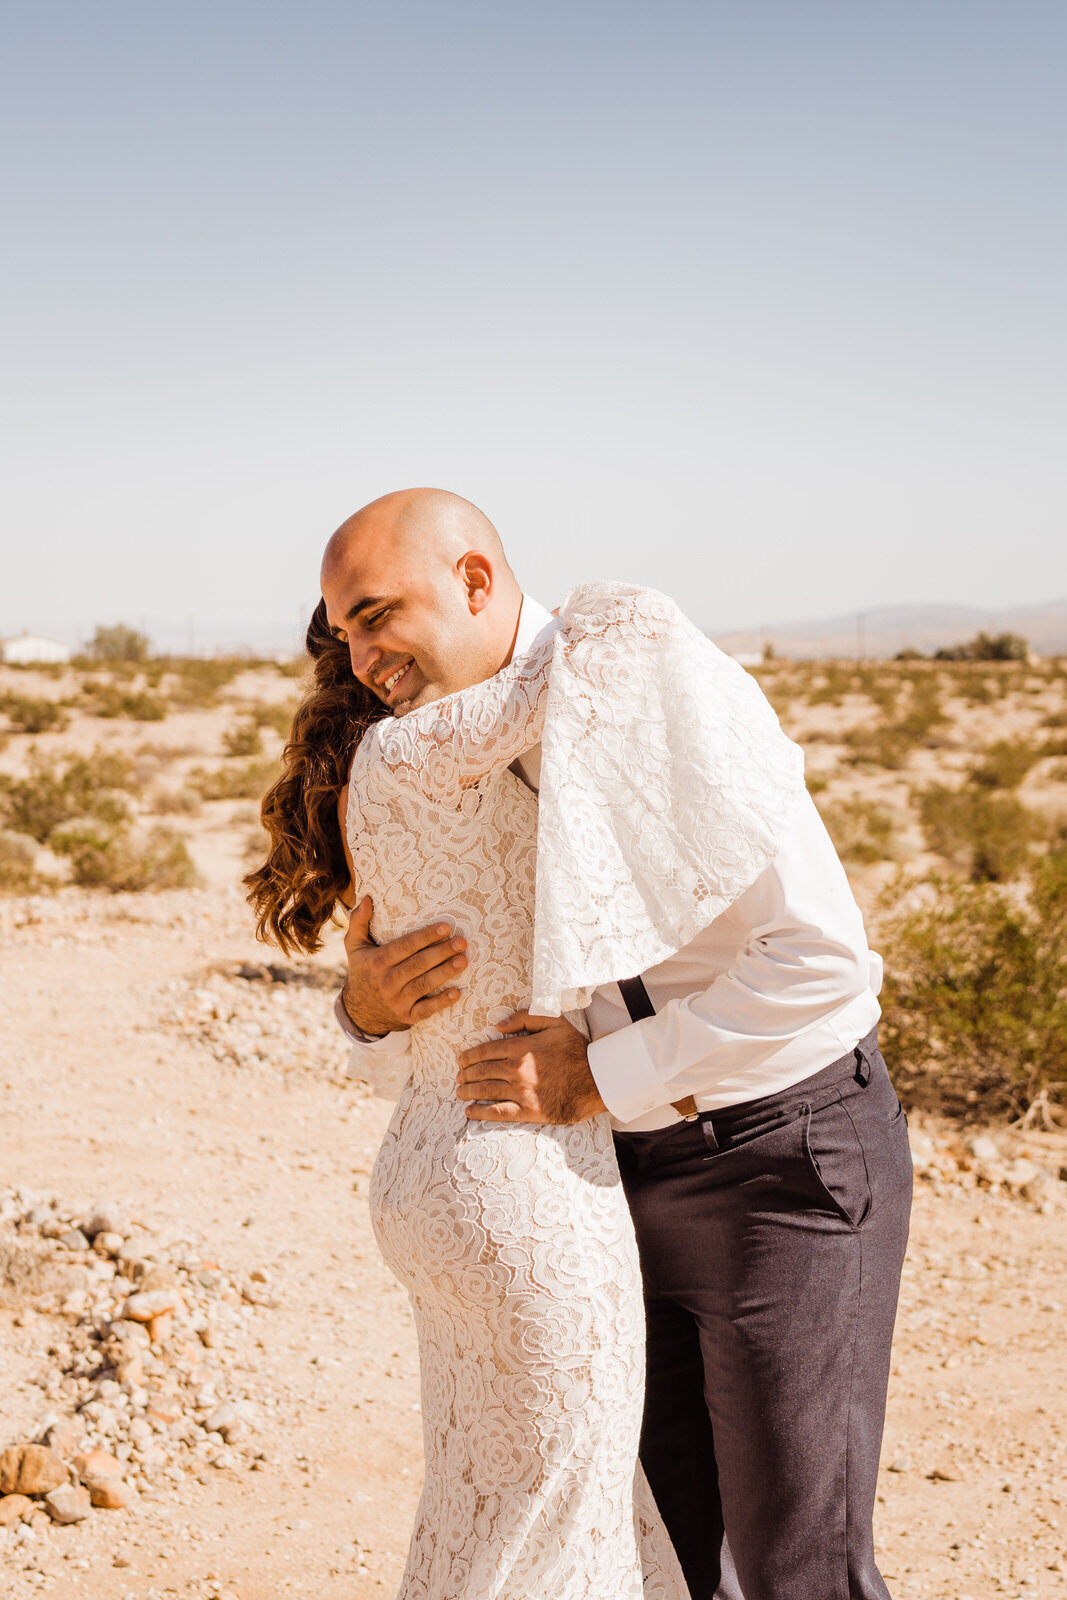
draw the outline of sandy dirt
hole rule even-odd
[[[238,1449],[181,1447],[170,1470],[143,1473],[132,1506],[60,1527],[38,1511],[19,1529],[0,1531],[0,1591],[14,1600],[45,1593],[63,1600],[148,1600],[164,1596],[357,1600],[396,1592],[419,1486],[421,1450],[416,1352],[406,1299],[380,1263],[367,1216],[366,1181],[389,1110],[344,1074],[345,1050],[329,1014],[341,940],[293,971],[313,981],[266,982],[261,963],[281,960],[256,943],[235,882],[250,829],[247,806],[219,801],[176,823],[191,841],[204,888],[119,896],[76,889],[0,898],[0,1198],[10,1241],[29,1237],[12,1219],[52,1201],[74,1220],[105,1199],[126,1208],[144,1256],[209,1280],[197,1293],[223,1331],[203,1357],[220,1399],[240,1398],[249,1419]],[[898,1600],[1067,1596],[1067,1381],[1062,1334],[1067,1293],[1066,1139],[1053,1132],[991,1130],[1005,1162],[1032,1163],[1046,1186],[993,1181],[952,1128],[919,1126],[920,1171],[897,1336],[876,1531],[883,1569]],[[77,1396],[59,1358],[80,1316],[29,1290],[0,1299],[0,1448],[37,1438],[48,1421],[71,1414]],[[218,761],[221,732],[234,719],[233,703],[148,727],[78,718],[68,731],[38,740],[44,750],[172,744],[185,753],[160,762],[169,783],[190,763]],[[26,741],[13,738],[0,762],[11,773],[24,765]],[[51,1239],[52,1259],[93,1259]],[[156,1382],[165,1389],[171,1350],[161,1344]]]

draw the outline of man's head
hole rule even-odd
[[[454,493],[433,489],[409,489],[388,494],[355,513],[334,532],[324,552],[320,581],[329,623],[334,633],[347,641],[354,676],[370,688],[398,715],[491,676],[507,661],[515,639],[522,594],[505,558],[497,531],[480,510]]]

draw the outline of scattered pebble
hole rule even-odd
[[[30,1305],[16,1315],[17,1326],[39,1316],[55,1378],[48,1392],[64,1403],[42,1419],[36,1437],[12,1441],[0,1453],[0,1539],[32,1540],[51,1525],[84,1521],[99,1511],[136,1510],[142,1489],[154,1493],[210,1468],[235,1470],[253,1465],[256,1409],[233,1385],[227,1373],[227,1331],[273,1302],[265,1288],[270,1275],[258,1268],[256,1278],[233,1274],[193,1251],[183,1239],[171,1245],[130,1220],[121,1205],[100,1200],[80,1229],[61,1205],[0,1187],[0,1232],[12,1262],[24,1261],[37,1288]]]

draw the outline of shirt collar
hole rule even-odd
[[[561,626],[560,619],[554,616],[529,595],[524,593],[521,606],[513,653],[513,658],[525,654],[535,646],[545,632],[554,632]]]

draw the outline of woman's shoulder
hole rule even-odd
[[[583,637],[600,637],[614,634],[647,640],[682,634],[690,635],[699,632],[671,597],[654,588],[612,580],[596,580],[578,585],[565,596],[559,610],[564,633],[577,640]]]

